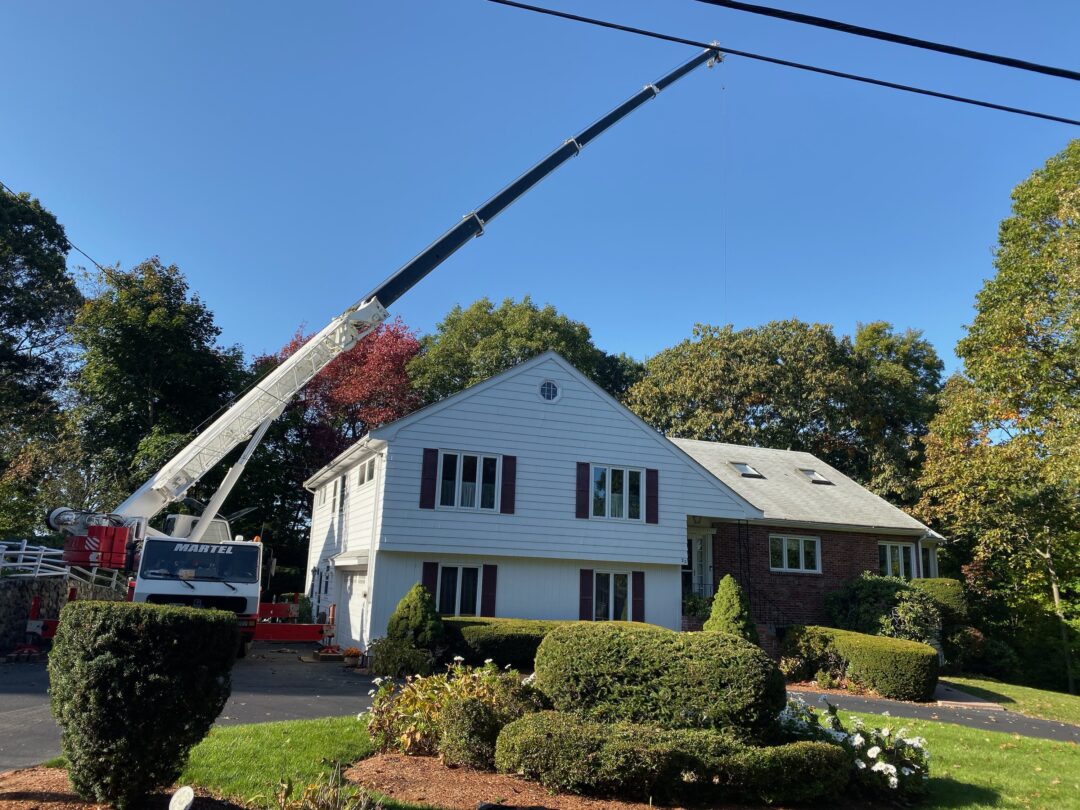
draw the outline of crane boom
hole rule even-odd
[[[484,232],[484,226],[511,204],[618,121],[702,64],[718,62],[722,57],[720,50],[710,48],[653,82],[571,138],[468,215],[346,311],[333,320],[244,395],[112,512],[117,517],[150,519],[169,503],[183,498],[185,492],[234,448],[255,436],[256,444],[264,431],[259,429],[277,417],[292,399],[320,371],[388,317],[387,308],[468,241]],[[230,488],[239,472],[235,467],[226,479]],[[219,492],[215,500],[219,503],[227,492]],[[250,457],[251,446],[242,461]]]

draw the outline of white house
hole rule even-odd
[[[829,496],[843,495],[854,518],[801,521],[796,509],[778,517],[777,497],[756,506],[747,495],[762,490],[727,482],[708,468],[717,460],[699,447],[668,441],[555,353],[549,352],[368,434],[304,483],[314,495],[307,586],[317,615],[336,605],[337,642],[362,646],[381,636],[398,601],[418,581],[432,591],[441,614],[556,619],[625,619],[679,629],[683,594],[690,588],[710,592],[723,572],[744,573],[731,548],[762,531],[764,547],[809,526],[818,532],[813,558],[818,588],[858,574],[849,561],[874,568],[880,542],[895,542],[915,553],[928,536],[927,528],[809,455],[817,469],[840,484]],[[786,505],[827,494],[801,474],[790,480],[777,472],[771,487],[810,486]],[[762,597],[793,572],[772,567],[764,551],[765,576],[751,592]],[[800,562],[810,562],[810,545],[798,540]],[[758,622],[785,623],[761,607]],[[747,549],[745,585],[749,587],[752,556]],[[766,525],[781,521],[780,536]],[[854,542],[862,554],[847,553]]]

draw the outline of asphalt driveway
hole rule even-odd
[[[232,694],[217,723],[224,725],[310,718],[358,713],[369,706],[370,678],[354,674],[340,664],[302,662],[299,657],[310,652],[311,646],[260,643],[254,645],[247,658],[238,660],[234,668]],[[59,731],[50,713],[47,691],[48,679],[44,664],[0,664],[0,771],[38,764],[60,754]]]

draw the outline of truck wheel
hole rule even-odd
[[[250,647],[251,639],[241,638],[239,644],[237,652],[237,658],[245,658],[247,655]]]

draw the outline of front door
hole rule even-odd
[[[687,559],[682,569],[682,586],[684,595],[694,594],[705,597],[713,596],[712,574],[711,543],[707,533],[688,533],[687,544]]]

